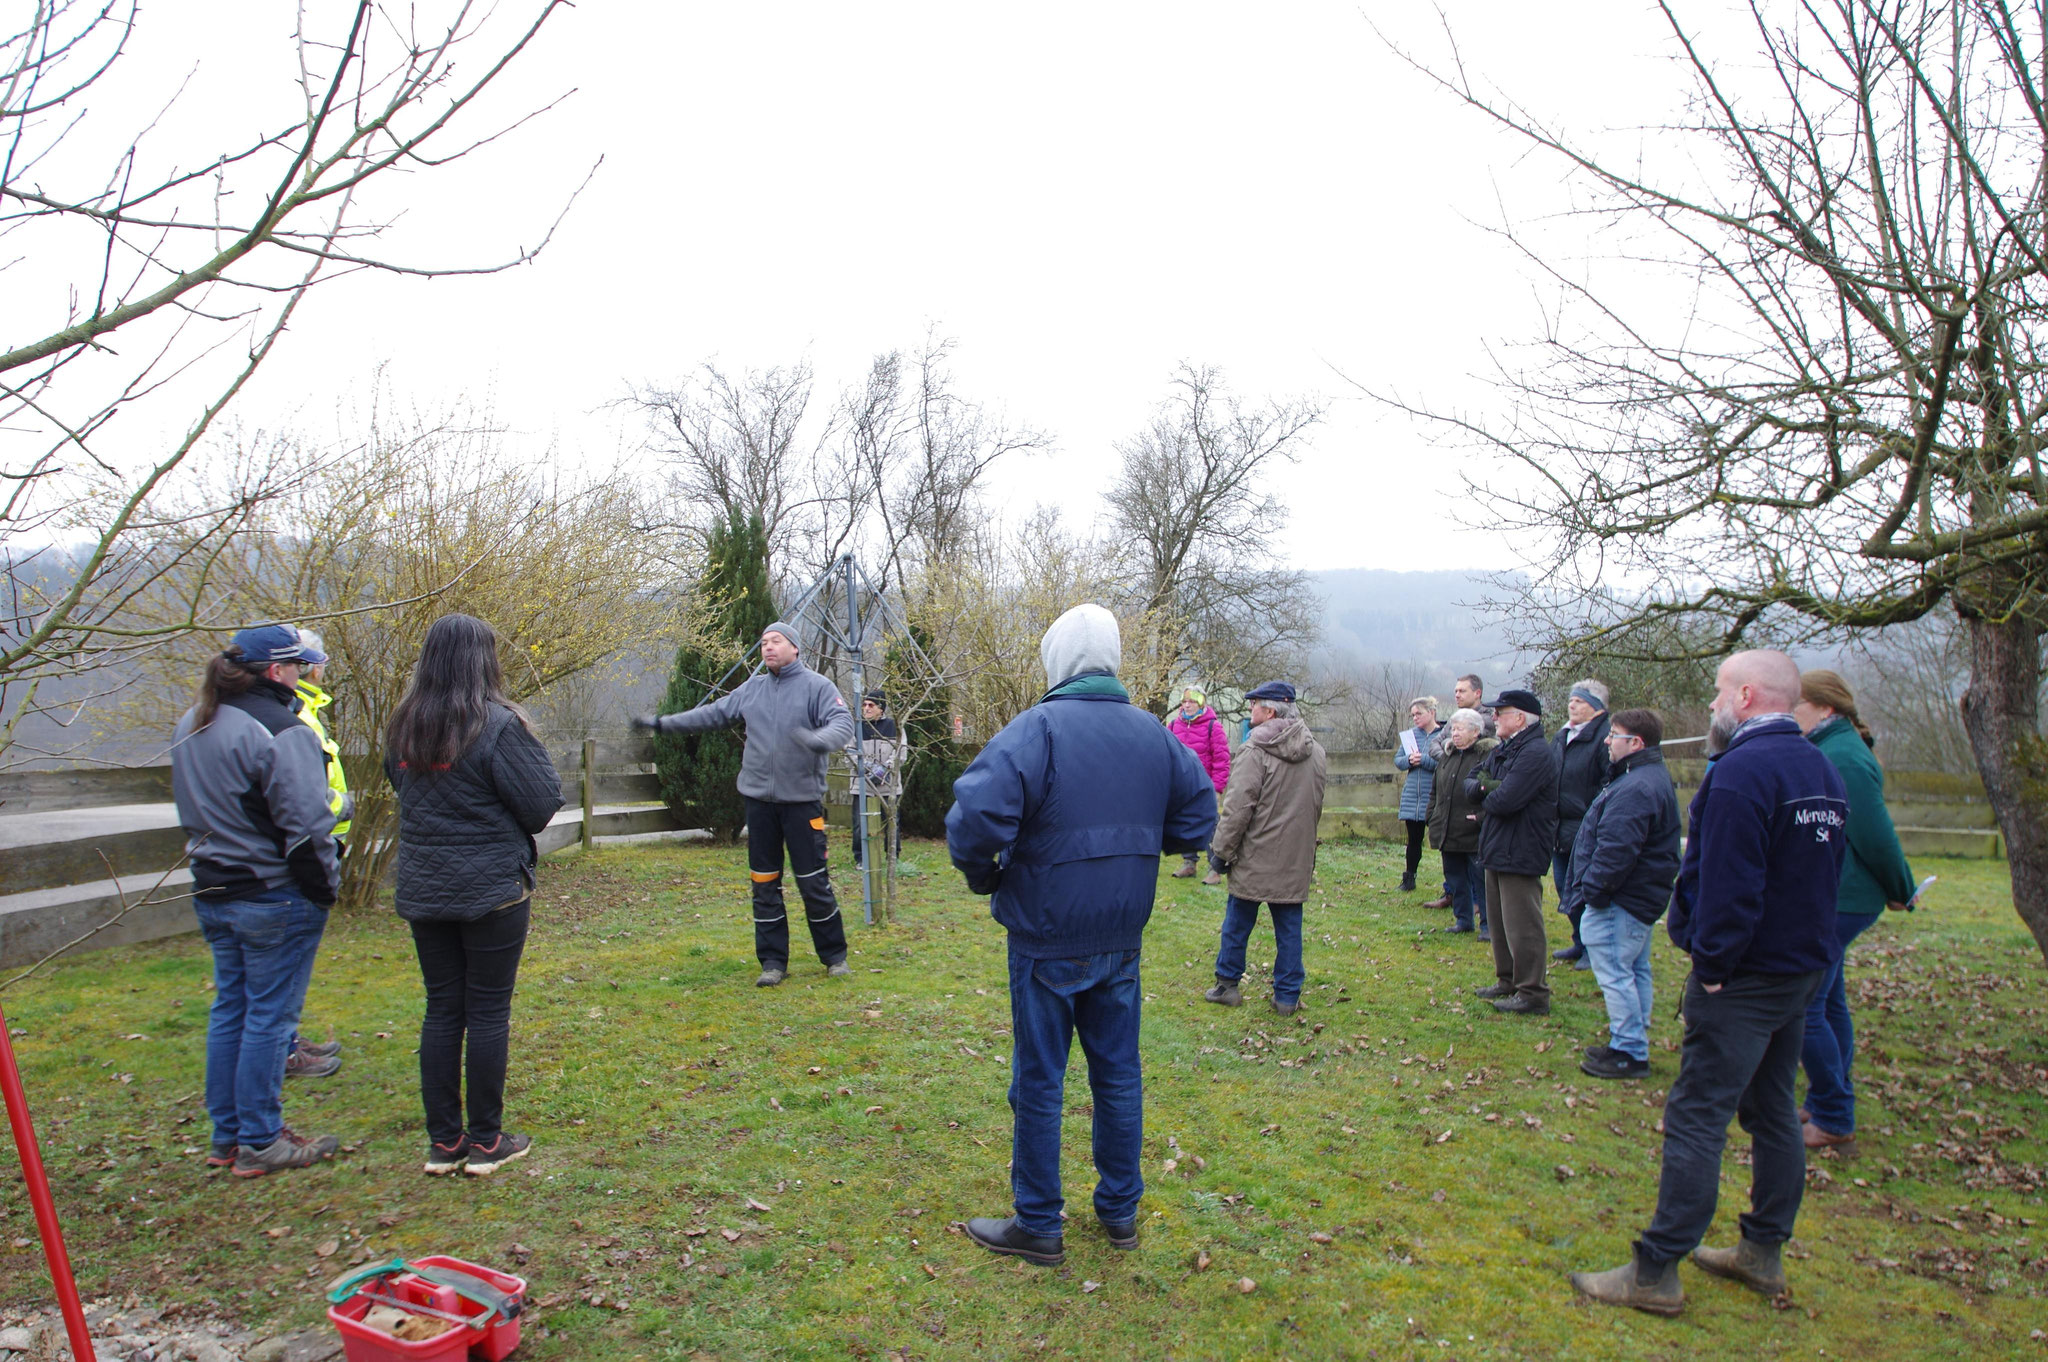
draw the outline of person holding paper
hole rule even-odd
[[[1846,834],[1848,849],[1842,869],[1836,906],[1836,933],[1842,952],[1889,908],[1911,908],[1919,892],[1884,799],[1884,773],[1873,752],[1874,737],[1860,719],[1852,691],[1836,672],[1817,668],[1801,674],[1801,699],[1792,712],[1809,739],[1834,764],[1847,789],[1850,809]],[[1838,958],[1808,1007],[1802,1061],[1809,1086],[1801,1131],[1808,1150],[1851,1145],[1855,1134],[1855,1096],[1851,1072],[1855,1042],[1853,1022],[1847,1005],[1843,958]]]
[[[1403,783],[1399,803],[1399,818],[1404,822],[1407,833],[1404,874],[1399,886],[1402,892],[1414,891],[1427,828],[1438,757],[1433,739],[1439,727],[1437,714],[1439,703],[1435,696],[1422,696],[1410,703],[1411,728],[1399,733],[1399,745],[1394,756],[1394,768],[1402,774]]]

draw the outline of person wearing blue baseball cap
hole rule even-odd
[[[1269,681],[1247,692],[1253,726],[1250,738],[1241,746],[1228,783],[1211,853],[1217,866],[1228,873],[1228,889],[1215,968],[1216,984],[1202,995],[1207,1001],[1227,1006],[1239,1006],[1247,949],[1262,903],[1272,919],[1276,943],[1271,1007],[1285,1017],[1298,1011],[1305,975],[1302,958],[1302,904],[1313,882],[1319,821],[1326,783],[1327,755],[1296,713],[1297,690],[1285,681]]]
[[[339,871],[324,752],[314,731],[299,719],[302,704],[294,689],[305,666],[298,630],[275,623],[243,630],[208,665],[197,701],[178,722],[172,753],[173,790],[193,878],[195,911],[214,958],[215,999],[209,1018],[205,1096],[213,1127],[207,1163],[246,1179],[309,1165],[335,1155],[336,1137],[301,1138],[282,1123],[282,1081],[329,908],[338,895]]]

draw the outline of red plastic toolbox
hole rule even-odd
[[[469,1356],[477,1362],[501,1362],[519,1345],[522,1321],[516,1316],[510,1319],[496,1317],[480,1339],[473,1330],[467,1332],[471,1340]],[[440,1268],[467,1273],[477,1277],[524,1304],[528,1287],[525,1279],[477,1264],[443,1255],[432,1255],[410,1260],[419,1266]],[[465,1302],[463,1308],[466,1313],[473,1308],[473,1303]]]

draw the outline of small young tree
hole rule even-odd
[[[701,637],[681,645],[661,712],[673,713],[692,708],[732,690],[745,676],[730,674],[778,614],[768,579],[768,534],[761,516],[728,511],[725,521],[712,526],[699,591],[701,605],[710,620]],[[719,838],[735,840],[745,824],[744,800],[735,787],[745,739],[731,729],[689,734],[657,734],[654,740],[657,769],[665,802],[686,825],[707,827]]]
[[[953,800],[952,785],[965,768],[966,758],[952,732],[952,697],[950,684],[926,682],[923,698],[905,707],[898,717],[909,753],[904,770],[904,789],[898,805],[898,826],[907,835],[943,838],[945,818]],[[910,679],[921,671],[918,649],[926,656],[932,655],[931,641],[921,628],[911,627],[917,650],[900,640],[890,647],[886,674]],[[900,694],[910,691],[907,685],[897,687]]]

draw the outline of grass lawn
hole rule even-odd
[[[1688,1358],[1692,1357],[2047,1357],[2048,974],[2012,910],[2002,865],[1936,861],[1929,908],[1873,927],[1852,952],[1851,987],[1862,1035],[1860,1153],[1815,1160],[1790,1269],[1793,1297],[1777,1305],[1683,1267],[1689,1306],[1676,1321],[1579,1304],[1563,1273],[1618,1264],[1655,1201],[1660,1103],[1677,1065],[1671,1010],[1684,964],[1659,931],[1652,1078],[1614,1085],[1578,1073],[1576,1050],[1606,1037],[1592,975],[1562,972],[1550,1018],[1502,1018],[1467,992],[1492,976],[1486,949],[1395,889],[1398,847],[1327,846],[1308,924],[1306,1011],[1281,1020],[1256,974],[1238,1012],[1205,1004],[1223,891],[1164,877],[1146,949],[1147,1190],[1139,1252],[1111,1250],[1089,1214],[1088,1093],[1077,1061],[1068,1092],[1067,1192],[1075,1216],[1064,1268],[1039,1269],[975,1249],[954,1222],[1008,1211],[1007,1010],[1003,936],[929,843],[909,845],[926,874],[907,882],[894,927],[851,928],[855,977],[828,981],[807,954],[781,990],[755,991],[743,853],[698,845],[619,848],[547,863],[516,1007],[509,1121],[535,1137],[535,1153],[491,1179],[426,1179],[413,1047],[422,997],[406,929],[388,913],[335,921],[320,956],[304,1030],[348,1042],[338,1076],[287,1084],[287,1117],[299,1131],[339,1133],[348,1151],[320,1169],[242,1183],[204,1168],[201,1090],[210,958],[197,937],[85,956],[4,997],[86,1292],[213,1307],[248,1324],[300,1328],[321,1320],[321,1285],[354,1262],[440,1251],[522,1272],[540,1303],[519,1356],[533,1359],[1169,1357]],[[0,1206],[0,1306],[48,1298],[26,1202],[11,1189]],[[1747,1143],[1735,1132],[1713,1242],[1731,1241],[1746,1185]]]

